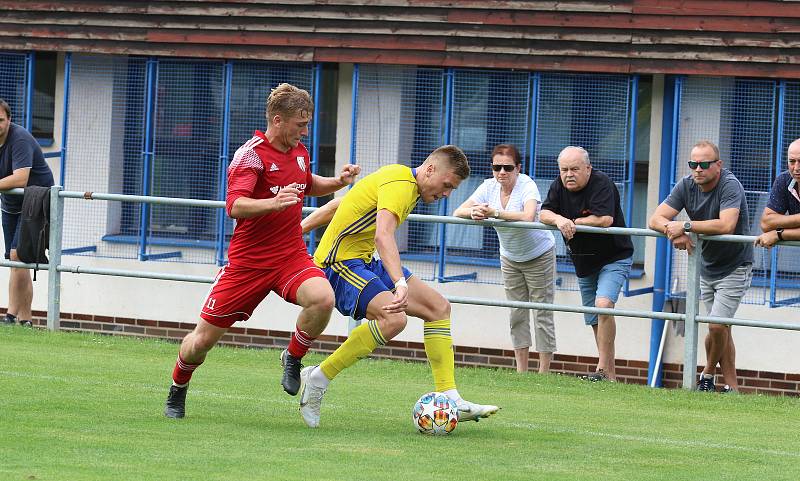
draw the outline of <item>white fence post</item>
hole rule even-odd
[[[48,269],[48,299],[47,322],[47,329],[53,331],[58,330],[60,326],[60,300],[61,282],[60,273],[57,268],[61,263],[63,220],[63,213],[64,199],[58,195],[62,188],[61,186],[52,186],[50,189],[50,214],[49,237],[49,245],[48,252],[49,256]]]
[[[683,389],[694,390],[697,365],[698,327],[696,319],[699,307],[699,296],[700,266],[702,249],[701,243],[696,234],[690,234],[695,247],[692,253],[688,258],[685,325],[683,381]]]

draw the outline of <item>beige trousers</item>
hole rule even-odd
[[[526,262],[515,262],[501,256],[501,266],[507,299],[514,301],[549,303],[553,303],[554,293],[556,256],[554,248],[538,257]],[[553,311],[541,310],[533,310],[536,347],[537,352],[551,353],[556,351],[555,328],[553,318]],[[529,309],[520,309],[512,308],[510,315],[510,327],[513,349],[530,348],[532,344]]]

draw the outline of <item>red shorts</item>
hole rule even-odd
[[[272,291],[290,303],[297,304],[296,298],[297,290],[305,280],[315,277],[326,278],[322,270],[315,266],[310,256],[293,260],[291,258],[275,269],[266,269],[226,266],[220,270],[205,300],[200,315],[202,319],[218,327],[227,328],[239,321],[248,319],[261,301]]]

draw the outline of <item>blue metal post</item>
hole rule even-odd
[[[150,196],[150,185],[152,164],[154,155],[154,125],[156,104],[157,74],[158,63],[157,59],[150,57],[147,62],[146,75],[147,79],[146,84],[145,129],[144,141],[142,156],[143,161],[142,172],[142,196]],[[148,259],[147,250],[147,236],[149,228],[150,205],[144,202],[140,207],[140,229],[139,252],[139,259],[143,261]]]
[[[453,94],[453,81],[454,73],[453,69],[447,69],[444,75],[445,101],[445,110],[444,123],[443,142],[448,145],[451,140],[451,129]],[[446,263],[446,224],[439,224],[440,244],[438,272],[437,278],[439,282],[444,282],[445,278]],[[439,215],[447,215],[448,201],[446,197],[441,200],[439,207]]]
[[[60,178],[59,185],[65,186],[65,182],[66,174],[65,170],[66,166],[67,142],[68,138],[69,99],[70,89],[71,59],[71,53],[69,52],[65,54],[64,75],[64,96],[63,105],[62,128],[61,146],[60,167]]]
[[[538,106],[540,91],[540,82],[541,78],[540,73],[530,73],[529,90],[529,96],[531,104],[529,148],[529,156],[528,175],[535,180],[536,148],[536,143],[538,123],[538,117],[539,111]]]
[[[630,98],[629,127],[627,177],[625,184],[626,197],[625,202],[625,217],[629,226],[632,226],[632,212],[634,192],[634,183],[636,139],[636,130],[638,103],[638,87],[639,75],[632,75],[629,80]],[[624,295],[627,297],[635,294],[630,289],[630,278],[625,280],[624,289]],[[636,291],[636,294],[648,293],[649,289],[641,289]]]
[[[310,165],[313,174],[318,174],[319,168],[319,144],[320,140],[319,123],[321,102],[320,97],[322,78],[322,65],[316,62],[313,67],[313,91],[314,113],[312,120],[312,125],[311,140],[312,144],[311,161]],[[312,230],[309,234],[309,240],[308,249],[311,254],[316,244],[316,232]],[[310,207],[319,207],[318,197],[310,197]]]
[[[783,168],[783,151],[785,131],[784,126],[786,84],[786,80],[781,80],[778,84],[778,107],[777,138],[777,146],[775,154],[775,175],[773,178],[777,177]],[[769,251],[770,255],[769,303],[770,307],[776,307],[777,303],[776,294],[778,266],[778,251],[783,248],[779,246]]]
[[[626,188],[626,210],[625,215],[628,222],[632,223],[632,214],[634,178],[635,163],[637,110],[638,108],[638,87],[639,75],[633,75],[630,80],[631,97],[629,119],[629,138],[628,147],[629,153],[627,169],[628,171],[628,176]]]
[[[351,123],[350,159],[350,164],[356,164],[357,162],[356,150],[357,142],[357,117],[359,73],[359,65],[354,63],[353,78],[352,76]]]
[[[357,144],[357,118],[358,96],[359,74],[359,64],[354,64],[352,80],[351,118],[351,131],[350,154],[349,164],[357,164],[356,148]],[[348,333],[361,324],[361,321],[350,317],[348,319]]]
[[[664,89],[664,102],[663,106],[659,184],[659,201],[663,201],[669,193],[671,188],[671,176],[670,172],[674,172],[676,154],[677,124],[676,120],[679,112],[679,92],[680,84],[673,76],[665,76]],[[652,311],[662,311],[666,297],[667,283],[669,276],[670,247],[666,238],[658,237],[656,243],[656,251],[652,307]],[[665,321],[661,319],[651,319],[650,347],[648,371],[648,386],[662,386],[662,374],[661,365],[658,361],[658,355],[664,330]]]
[[[33,125],[32,124],[32,111],[34,106],[33,102],[35,69],[35,52],[26,54],[26,78],[25,111],[24,115],[25,127],[27,130],[32,132]]]
[[[671,153],[670,160],[669,185],[668,189],[671,189],[676,182],[679,137],[680,111],[680,107],[682,95],[682,88],[685,76],[678,76],[674,78],[674,92],[672,108],[673,108],[672,125]],[[666,256],[665,286],[667,297],[672,295],[669,281],[671,277],[672,258],[672,254],[670,251]]]
[[[220,151],[218,169],[218,200],[226,201],[226,177],[229,154],[230,130],[230,105],[232,84],[233,66],[232,61],[228,60],[224,66],[224,97],[223,120],[221,135]],[[216,258],[217,265],[221,266],[225,263],[226,217],[226,213],[225,209],[217,209],[217,235]]]

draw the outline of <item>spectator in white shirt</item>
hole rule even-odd
[[[495,146],[491,156],[493,177],[484,181],[464,203],[454,211],[454,216],[479,220],[494,218],[509,221],[535,221],[542,198],[533,179],[521,172],[522,166],[520,154],[516,147],[508,143]],[[513,301],[552,303],[554,294],[556,254],[553,235],[547,230],[524,229],[495,227],[499,239],[501,267],[507,298]],[[556,348],[555,329],[552,311],[534,309],[534,321],[536,350],[539,354],[539,373],[549,373],[551,360]],[[512,308],[510,315],[510,327],[517,371],[524,372],[528,371],[529,350],[532,345],[529,310]]]

